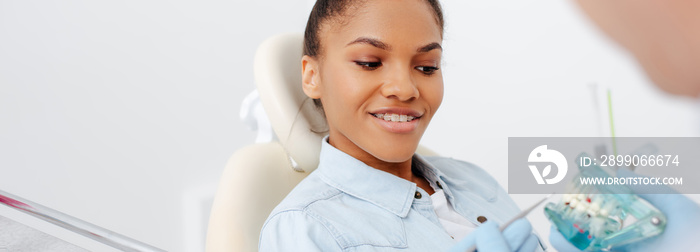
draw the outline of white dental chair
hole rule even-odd
[[[260,45],[256,53],[254,64],[255,80],[260,101],[267,116],[261,115],[262,109],[248,106],[255,106],[255,92],[246,99],[247,107],[241,110],[242,114],[258,131],[257,143],[237,150],[229,160],[222,175],[212,208],[208,228],[206,243],[206,252],[229,251],[242,252],[257,251],[260,230],[272,209],[304,178],[317,167],[322,139],[327,133],[328,129],[322,111],[316,108],[312,100],[303,93],[301,81],[302,34],[285,34],[269,38]],[[436,154],[419,145],[418,153],[429,156]],[[258,115],[255,119],[250,117],[256,110]]]

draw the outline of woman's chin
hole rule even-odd
[[[390,163],[401,163],[407,161],[412,158],[416,148],[400,150],[383,150],[375,152],[368,152],[376,158],[382,161]]]

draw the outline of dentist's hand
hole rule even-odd
[[[614,251],[628,251],[633,252],[656,251],[695,251],[700,245],[700,239],[697,238],[697,234],[700,233],[700,207],[696,202],[666,186],[662,189],[669,194],[645,194],[644,186],[628,186],[639,196],[649,202],[666,215],[667,223],[665,230],[662,234],[645,240],[623,246],[619,248],[614,248]],[[575,251],[580,251],[571,244],[560,234],[556,228],[552,227],[549,239],[552,245],[556,250],[564,252]],[[617,177],[638,177],[640,176],[626,169],[618,169]]]
[[[519,219],[511,224],[501,233],[498,227],[495,223],[488,221],[479,227],[472,233],[466,237],[449,250],[452,252],[464,252],[475,244],[479,252],[501,252],[520,251],[527,252],[534,251],[538,245],[538,238],[532,234],[532,228],[530,223],[525,219]]]

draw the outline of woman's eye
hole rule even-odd
[[[424,66],[419,66],[415,68],[427,75],[431,75],[436,71],[440,69],[438,67]]]
[[[381,66],[383,64],[380,62],[369,62],[355,61],[355,63],[365,69],[369,70],[373,70]]]

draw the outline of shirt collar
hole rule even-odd
[[[417,186],[412,182],[369,166],[357,159],[339,150],[328,143],[328,135],[322,141],[319,166],[317,170],[321,178],[330,185],[348,194],[363,200],[370,202],[391,212],[403,218],[407,216],[413,202]],[[416,166],[431,183],[440,182],[446,194],[451,198],[451,194],[440,177],[443,174],[415,153],[412,162],[417,162]]]
[[[444,178],[445,178],[445,174],[435,167],[423,157],[418,154],[414,154],[413,161],[417,168],[420,172],[423,177],[428,180],[431,185],[436,191],[439,189],[443,190],[446,197],[452,202],[454,199],[453,195],[451,191],[447,186],[448,183],[445,183]]]

